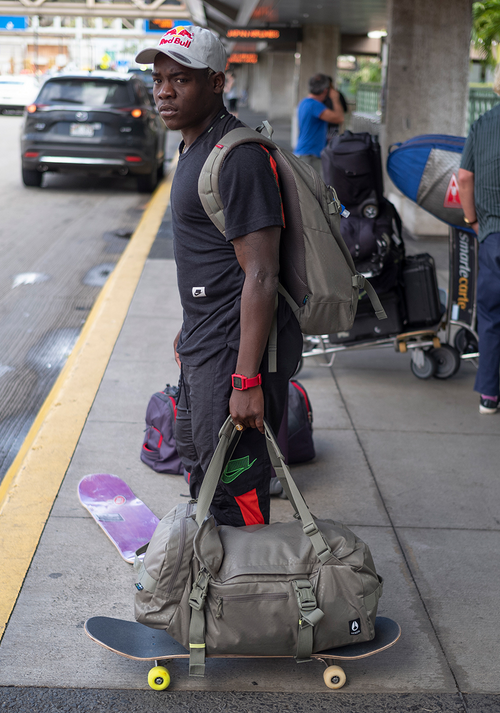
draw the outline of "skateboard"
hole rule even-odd
[[[80,502],[89,512],[118,550],[123,559],[129,563],[134,563],[136,550],[149,542],[155,530],[159,520],[143,502],[137,498],[128,485],[117,476],[110,474],[94,474],[83,477],[78,486],[78,494]]]
[[[170,685],[170,675],[167,669],[158,663],[181,658],[189,658],[189,652],[165,631],[152,629],[140,623],[107,617],[92,617],[85,622],[85,633],[100,646],[126,658],[141,661],[155,661],[155,666],[148,672],[148,685],[155,690],[164,690]],[[375,636],[373,640],[330,649],[312,654],[312,658],[320,660],[327,666],[323,676],[326,686],[331,689],[339,689],[346,683],[346,675],[343,669],[333,661],[347,661],[365,658],[378,653],[393,646],[401,636],[400,625],[388,618],[377,616],[375,624]],[[207,654],[207,658],[282,658],[277,657],[233,654]],[[292,655],[283,658],[293,658]]]

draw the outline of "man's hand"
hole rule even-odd
[[[264,414],[264,398],[261,386],[256,386],[244,391],[233,389],[229,403],[229,409],[231,417],[235,425],[239,424],[247,428],[257,428],[260,432],[264,434],[263,416]]]
[[[469,225],[477,235],[479,230],[475,205],[474,193],[475,179],[474,173],[464,169],[460,168],[458,174],[459,191],[460,201],[464,212],[464,216],[470,221]]]
[[[177,351],[177,345],[180,337],[181,331],[180,329],[176,336],[173,343],[175,360],[180,370],[181,366],[181,362],[180,357]]]
[[[329,92],[329,96],[332,102],[333,109],[325,108],[323,112],[319,116],[320,119],[332,124],[341,124],[344,120],[344,111],[339,96],[339,92],[332,87]]]

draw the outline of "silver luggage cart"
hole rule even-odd
[[[323,361],[319,362],[319,366],[332,367],[337,353],[349,350],[358,350],[391,348],[400,353],[409,353],[411,357],[411,369],[416,378],[427,379],[434,377],[441,379],[448,379],[458,371],[462,360],[471,360],[477,367],[478,351],[478,338],[476,324],[477,246],[476,236],[471,232],[449,227],[449,279],[446,303],[441,322],[430,329],[408,330],[403,333],[386,336],[379,338],[375,335],[365,340],[347,341],[341,344],[332,344],[329,334],[317,335],[304,335],[304,346],[301,360],[297,373],[302,367],[304,359],[312,357],[323,357]]]

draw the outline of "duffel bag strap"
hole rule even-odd
[[[303,531],[310,539],[316,554],[322,563],[328,561],[332,554],[331,549],[318,528],[314,519],[305,501],[293,479],[271,429],[264,419],[265,432],[268,451],[272,465],[291,503],[302,522]],[[230,415],[223,425],[219,433],[219,442],[205,474],[199,494],[197,503],[196,522],[200,527],[207,514],[220,478],[227,463],[227,455],[233,453],[242,432],[236,431]]]
[[[266,421],[264,421],[265,431],[269,456],[273,467],[279,480],[291,502],[295,508],[302,522],[304,532],[310,539],[316,554],[322,563],[328,561],[332,554],[331,548],[324,538],[317,526],[313,516],[310,511],[288,468],[284,462],[284,458],[280,450],[273,433]]]
[[[296,594],[299,611],[299,615],[297,645],[297,649],[295,657],[298,663],[310,661],[313,648],[313,627],[324,617],[324,612],[317,607],[317,601],[310,580],[297,580],[292,582]]]
[[[241,436],[241,432],[236,430],[230,416],[219,430],[219,442],[205,474],[201,488],[197,500],[196,522],[200,527],[207,514],[220,478]]]
[[[205,635],[205,614],[204,610],[210,576],[206,569],[201,569],[193,585],[189,600],[189,604],[191,608],[191,615],[189,631],[189,649],[190,653],[189,662],[189,676],[204,676],[205,672],[205,656],[206,652]]]

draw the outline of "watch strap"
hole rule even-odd
[[[254,377],[248,378],[242,375],[238,374],[232,374],[232,385],[234,389],[241,390],[245,390],[262,384],[261,374],[259,373]]]

